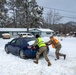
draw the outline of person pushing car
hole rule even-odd
[[[37,34],[35,37],[36,39],[33,45],[31,46],[36,47],[34,46],[38,45],[39,49],[37,53],[36,54],[36,61],[35,59],[34,63],[38,64],[38,61],[40,54],[44,54],[43,55],[45,59],[48,63],[48,66],[52,65],[51,64],[48,57],[47,56],[47,50],[45,42],[43,41],[41,37]]]
[[[51,45],[53,45],[51,46],[57,50],[55,51],[56,59],[55,60],[59,59],[59,56],[63,56],[65,61],[66,55],[59,52],[61,48],[61,44],[60,43],[57,39],[52,36],[51,36],[49,41],[45,43]]]

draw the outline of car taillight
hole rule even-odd
[[[36,50],[36,47],[33,47],[33,50]]]
[[[48,45],[45,46],[48,48]]]
[[[28,49],[32,48],[30,47],[32,46],[27,46]]]

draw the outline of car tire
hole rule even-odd
[[[25,56],[22,50],[20,50],[19,54],[20,58],[24,59],[25,57]]]
[[[10,53],[6,45],[5,50],[5,51],[8,55]]]

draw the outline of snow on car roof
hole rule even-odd
[[[11,35],[8,33],[4,33],[1,35]]]
[[[37,30],[44,31],[49,31],[53,32],[53,30],[49,29],[45,29],[41,28]]]

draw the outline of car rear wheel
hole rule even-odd
[[[25,56],[22,50],[20,50],[19,54],[20,58],[24,59],[25,57]]]
[[[10,53],[7,47],[5,47],[5,51],[8,55]]]

